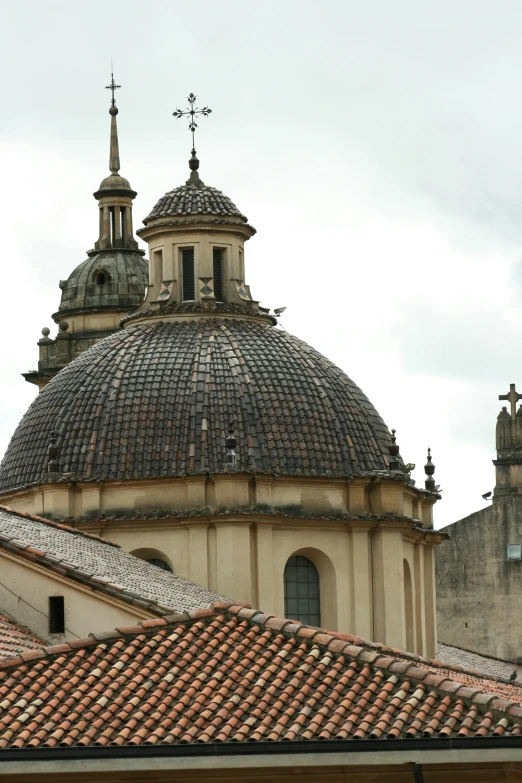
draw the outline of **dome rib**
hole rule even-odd
[[[149,321],[127,328],[99,342],[71,362],[41,391],[18,426],[0,467],[0,492],[38,482],[46,468],[46,454],[52,429],[58,433],[60,471],[86,480],[136,479],[224,471],[224,439],[230,420],[235,426],[239,469],[286,475],[348,477],[367,470],[387,470],[390,434],[369,399],[341,370],[307,344],[281,330],[264,324],[232,319],[210,318],[172,322]]]

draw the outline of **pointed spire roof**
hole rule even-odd
[[[111,105],[109,111],[111,118],[110,145],[110,152],[109,163],[110,175],[101,182],[99,190],[94,194],[96,198],[100,198],[116,191],[123,191],[122,195],[129,195],[133,198],[137,195],[132,189],[128,180],[119,174],[120,166],[119,143],[116,117],[119,113],[113,92],[121,86],[115,84],[113,74],[111,74],[111,83],[106,89],[111,89],[112,93]]]

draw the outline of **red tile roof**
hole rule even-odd
[[[241,605],[223,603],[185,614],[145,621],[138,626],[95,635],[90,638],[23,654],[16,660],[0,662],[0,748],[129,745],[326,739],[513,736],[522,734],[522,689],[514,685],[508,694],[503,683],[485,679],[481,675],[366,642],[350,635],[333,634],[292,621],[269,616]]]
[[[0,659],[13,658],[25,652],[33,650],[41,650],[48,643],[34,634],[27,628],[20,625],[10,616],[0,611]]]

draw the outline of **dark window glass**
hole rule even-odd
[[[213,248],[213,271],[214,291],[215,299],[220,302],[224,301],[223,296],[223,252],[221,248]]]
[[[191,301],[195,300],[195,287],[194,264],[194,248],[186,248],[182,250],[182,301]]]
[[[65,633],[64,603],[64,596],[51,596],[49,599],[49,633],[54,634]]]
[[[103,271],[99,271],[96,276],[96,283],[100,286],[104,286],[106,282],[106,276],[104,272]]]
[[[163,570],[173,573],[172,569],[168,563],[161,559],[155,558],[151,558],[146,561],[162,569]]]
[[[303,556],[292,556],[287,562],[284,573],[285,616],[313,626],[320,626],[320,597],[319,576],[317,570],[312,562]]]

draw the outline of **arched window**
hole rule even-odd
[[[157,558],[151,558],[146,561],[162,569],[163,570],[173,573],[173,571],[169,564],[165,561],[161,559]]]
[[[287,561],[284,572],[284,584],[285,616],[291,619],[296,619],[306,624],[314,626],[320,626],[320,589],[318,572],[314,565],[308,558],[301,556],[293,556]]]

